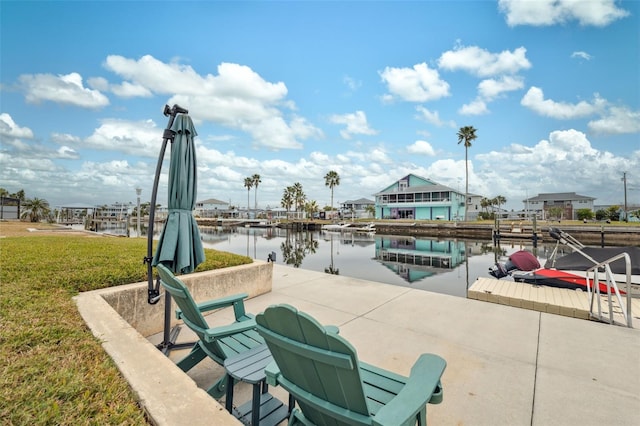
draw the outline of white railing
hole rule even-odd
[[[632,320],[631,273],[631,263],[630,256],[626,253],[622,253],[595,265],[587,270],[586,277],[588,295],[590,307],[590,316],[599,320],[613,324],[623,325],[633,329]],[[626,306],[623,302],[621,294],[610,267],[611,263],[620,259],[624,259],[626,268]],[[607,298],[609,318],[607,320],[602,312],[602,301],[600,287],[601,282],[606,283],[607,287]],[[617,323],[614,319],[612,294],[616,298],[624,320],[623,324]],[[599,280],[599,273],[601,273],[604,268],[604,281]],[[594,315],[594,301],[597,301],[597,309],[598,313]],[[593,273],[593,280],[590,279],[590,273]]]

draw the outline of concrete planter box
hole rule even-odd
[[[143,410],[147,413],[152,424],[172,426],[177,425],[236,425],[241,424],[202,389],[198,388],[193,380],[152,344],[147,340],[148,336],[164,331],[164,291],[160,290],[163,296],[156,305],[147,304],[148,283],[144,282],[81,293],[74,298],[82,317],[131,386]],[[255,260],[252,264],[186,275],[180,277],[189,288],[196,302],[213,299],[239,293],[247,293],[250,298],[270,292],[272,287],[273,264]],[[177,322],[172,311],[172,325]]]
[[[255,261],[251,264],[185,275],[179,277],[187,286],[196,302],[200,302],[240,293],[247,293],[251,298],[271,291],[272,281],[272,264],[260,261]],[[147,302],[148,296],[148,282],[143,282],[100,290],[96,291],[118,314],[141,334],[146,337],[162,331],[164,318],[164,290],[161,286],[161,299],[157,304],[151,305]],[[177,321],[174,315],[172,315],[172,327]],[[176,307],[173,303],[172,310]]]

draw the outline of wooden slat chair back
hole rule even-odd
[[[282,304],[270,307],[256,317],[258,330],[265,340],[276,362],[267,368],[267,380],[270,384],[283,386],[294,398],[300,409],[293,409],[289,424],[322,425],[335,425],[416,424],[426,424],[426,406],[428,402],[437,403],[442,400],[442,389],[440,379],[446,365],[443,359],[435,355],[423,354],[413,367],[411,377],[407,378],[359,361],[354,346],[329,328],[324,327],[308,314],[297,311],[294,307]]]
[[[176,364],[184,371],[188,371],[208,356],[218,364],[223,365],[225,358],[240,353],[264,343],[263,339],[257,332],[254,317],[245,312],[243,300],[249,296],[245,294],[240,294],[204,302],[200,304],[196,303],[185,284],[172,273],[166,266],[159,264],[157,268],[161,284],[166,291],[171,294],[178,307],[176,314],[177,318],[183,320],[185,325],[198,336],[198,340],[194,345],[190,353]],[[235,322],[229,325],[211,328],[202,313],[226,307],[234,307]],[[226,374],[207,391],[214,397],[220,397],[225,394]]]

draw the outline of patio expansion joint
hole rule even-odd
[[[542,311],[538,315],[538,329],[536,347],[535,365],[534,372],[533,384],[532,395],[531,412],[530,419],[530,425],[533,426],[534,422],[535,405],[536,393],[536,389],[538,369],[538,362],[540,350],[541,322],[542,324]]]
[[[343,325],[346,325],[358,319],[368,317],[366,316],[381,307],[386,305],[415,290],[410,288],[407,289],[407,290],[391,298],[361,314],[355,316],[351,319],[345,322]],[[374,322],[378,322],[376,319],[366,318]]]

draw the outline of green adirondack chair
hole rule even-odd
[[[293,409],[288,425],[401,425],[426,424],[426,403],[441,403],[443,395],[440,379],[446,366],[445,360],[434,354],[422,354],[413,366],[408,378],[359,361],[354,347],[342,337],[319,324],[315,319],[291,306],[285,304],[272,306],[256,316],[258,331],[264,338],[275,360],[266,369],[267,384],[281,386],[293,396],[299,408]]]
[[[188,371],[208,356],[218,364],[223,365],[225,358],[245,351],[265,343],[256,330],[256,324],[253,316],[245,312],[243,300],[249,295],[245,294],[235,295],[196,304],[185,284],[179,279],[164,265],[158,264],[157,268],[161,284],[180,308],[176,310],[176,317],[183,320],[185,325],[195,332],[199,339],[194,345],[190,353],[176,364],[184,371]],[[211,328],[201,313],[230,306],[234,308],[235,322],[229,325]],[[227,379],[226,374],[206,391],[212,396],[218,398],[225,394]]]

